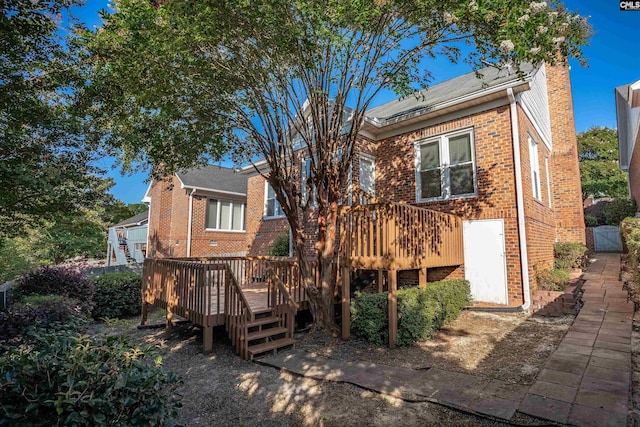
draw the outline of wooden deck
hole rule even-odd
[[[265,283],[257,283],[242,288],[242,291],[253,313],[258,313],[269,309],[268,298],[269,298],[268,285]],[[215,291],[211,296],[211,314],[213,315],[224,314],[225,300],[225,294],[221,293],[219,297]],[[295,292],[296,297],[292,299],[297,303],[299,307],[306,306],[307,300],[301,296],[301,293]]]

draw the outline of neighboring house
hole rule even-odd
[[[142,263],[147,254],[148,216],[148,211],[147,211],[122,221],[109,228],[108,237],[107,262],[107,266],[118,265],[124,265],[132,263]]]
[[[201,257],[215,255],[245,255],[247,250],[246,216],[247,178],[231,169],[218,166],[209,165],[175,173],[163,180],[151,182],[143,200],[150,205],[149,224],[149,257]]]
[[[640,213],[640,80],[633,83],[618,87],[614,90],[616,103],[618,135],[619,149],[619,160],[620,168],[627,171],[628,175],[629,189],[631,197],[636,201]]]
[[[408,97],[370,109],[367,113],[352,165],[352,183],[383,202],[401,202],[456,215],[463,219],[464,265],[420,271],[399,271],[399,283],[416,283],[420,274],[426,275],[428,281],[464,277],[470,280],[475,301],[489,305],[528,308],[535,285],[536,270],[553,267],[553,249],[556,242],[585,242],[585,234],[575,128],[568,67],[543,65],[537,68],[526,65],[523,76],[492,68],[481,70],[482,80],[470,73],[431,87],[420,97]],[[251,166],[242,170],[249,175],[247,217],[249,255],[264,255],[276,237],[287,232],[288,225],[269,185]],[[300,179],[304,176],[304,154],[300,153]]]

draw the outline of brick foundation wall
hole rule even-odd
[[[577,142],[573,111],[570,77],[567,66],[557,65],[559,66],[546,66],[549,106],[553,143],[552,166],[552,173],[553,207],[556,214],[556,240],[562,242],[578,242],[585,243],[585,231],[577,149]]]

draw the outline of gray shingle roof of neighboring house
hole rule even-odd
[[[392,120],[405,114],[424,110],[428,111],[433,109],[439,104],[447,102],[495,87],[522,79],[515,70],[510,72],[505,69],[500,69],[493,67],[486,67],[477,72],[483,76],[478,78],[475,71],[443,82],[421,91],[418,96],[408,96],[402,99],[391,101],[368,110],[365,116],[382,121]],[[529,75],[537,68],[530,64],[521,64],[520,68],[525,76]]]
[[[122,227],[139,225],[140,223],[148,220],[148,210],[144,212],[136,215],[135,215],[116,224],[112,227]]]
[[[234,169],[213,165],[208,165],[178,172],[176,174],[185,188],[195,188],[228,193],[234,193],[246,195],[247,191],[247,179],[246,175],[239,174]]]

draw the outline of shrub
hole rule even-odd
[[[561,269],[543,269],[536,272],[536,276],[538,288],[550,291],[564,291],[570,280],[570,274],[568,271]]]
[[[598,218],[592,215],[584,215],[584,217],[585,225],[588,227],[594,227],[598,226]]]
[[[397,290],[398,312],[398,333],[396,344],[405,345],[428,339],[434,331],[457,318],[461,311],[471,300],[469,283],[464,280],[450,280],[430,283],[423,289],[413,287]],[[374,344],[380,345],[388,342],[388,312],[387,293],[366,294],[357,292],[351,306],[352,320],[352,326],[354,331]]]
[[[93,305],[93,299],[95,288],[93,281],[84,275],[67,267],[44,267],[27,273],[18,279],[16,285],[11,291],[12,299],[17,302],[21,301],[25,297],[31,295],[61,295],[78,301],[81,305],[83,314],[90,315]]]
[[[77,301],[63,296],[55,295],[42,296],[34,295],[35,296],[24,297],[20,303],[14,305],[8,310],[0,310],[0,342],[11,342],[18,343],[29,339],[28,332],[37,329],[45,330],[54,329],[62,329],[79,330],[85,323],[81,306]]]
[[[585,261],[585,255],[588,249],[584,244],[567,242],[565,243],[556,243],[554,247],[555,268],[558,269],[569,270],[575,268],[583,268]]]
[[[620,227],[623,239],[628,249],[627,269],[632,275],[632,279],[635,283],[640,285],[640,218],[625,218],[622,222]]]
[[[171,425],[179,407],[179,401],[175,391],[178,381],[174,375],[163,370],[159,359],[151,349],[142,349],[131,346],[125,337],[112,336],[94,341],[88,338],[67,333],[56,332],[38,335],[32,346],[23,345],[0,356],[1,373],[3,380],[0,384],[3,410],[0,414],[0,425],[25,425],[42,426],[65,425],[88,426],[114,426]]]
[[[137,274],[129,272],[119,272],[117,273],[109,273],[95,279],[95,285],[96,291],[94,297],[94,307],[92,315],[95,319],[108,318],[118,318],[134,316],[140,313],[141,307],[141,276]]]
[[[289,238],[288,234],[282,234],[277,237],[274,242],[271,246],[268,251],[268,256],[289,256],[290,251],[289,246]]]
[[[626,199],[616,199],[604,209],[605,223],[609,225],[619,226],[625,218],[634,216],[637,208],[636,204],[634,200]]]

